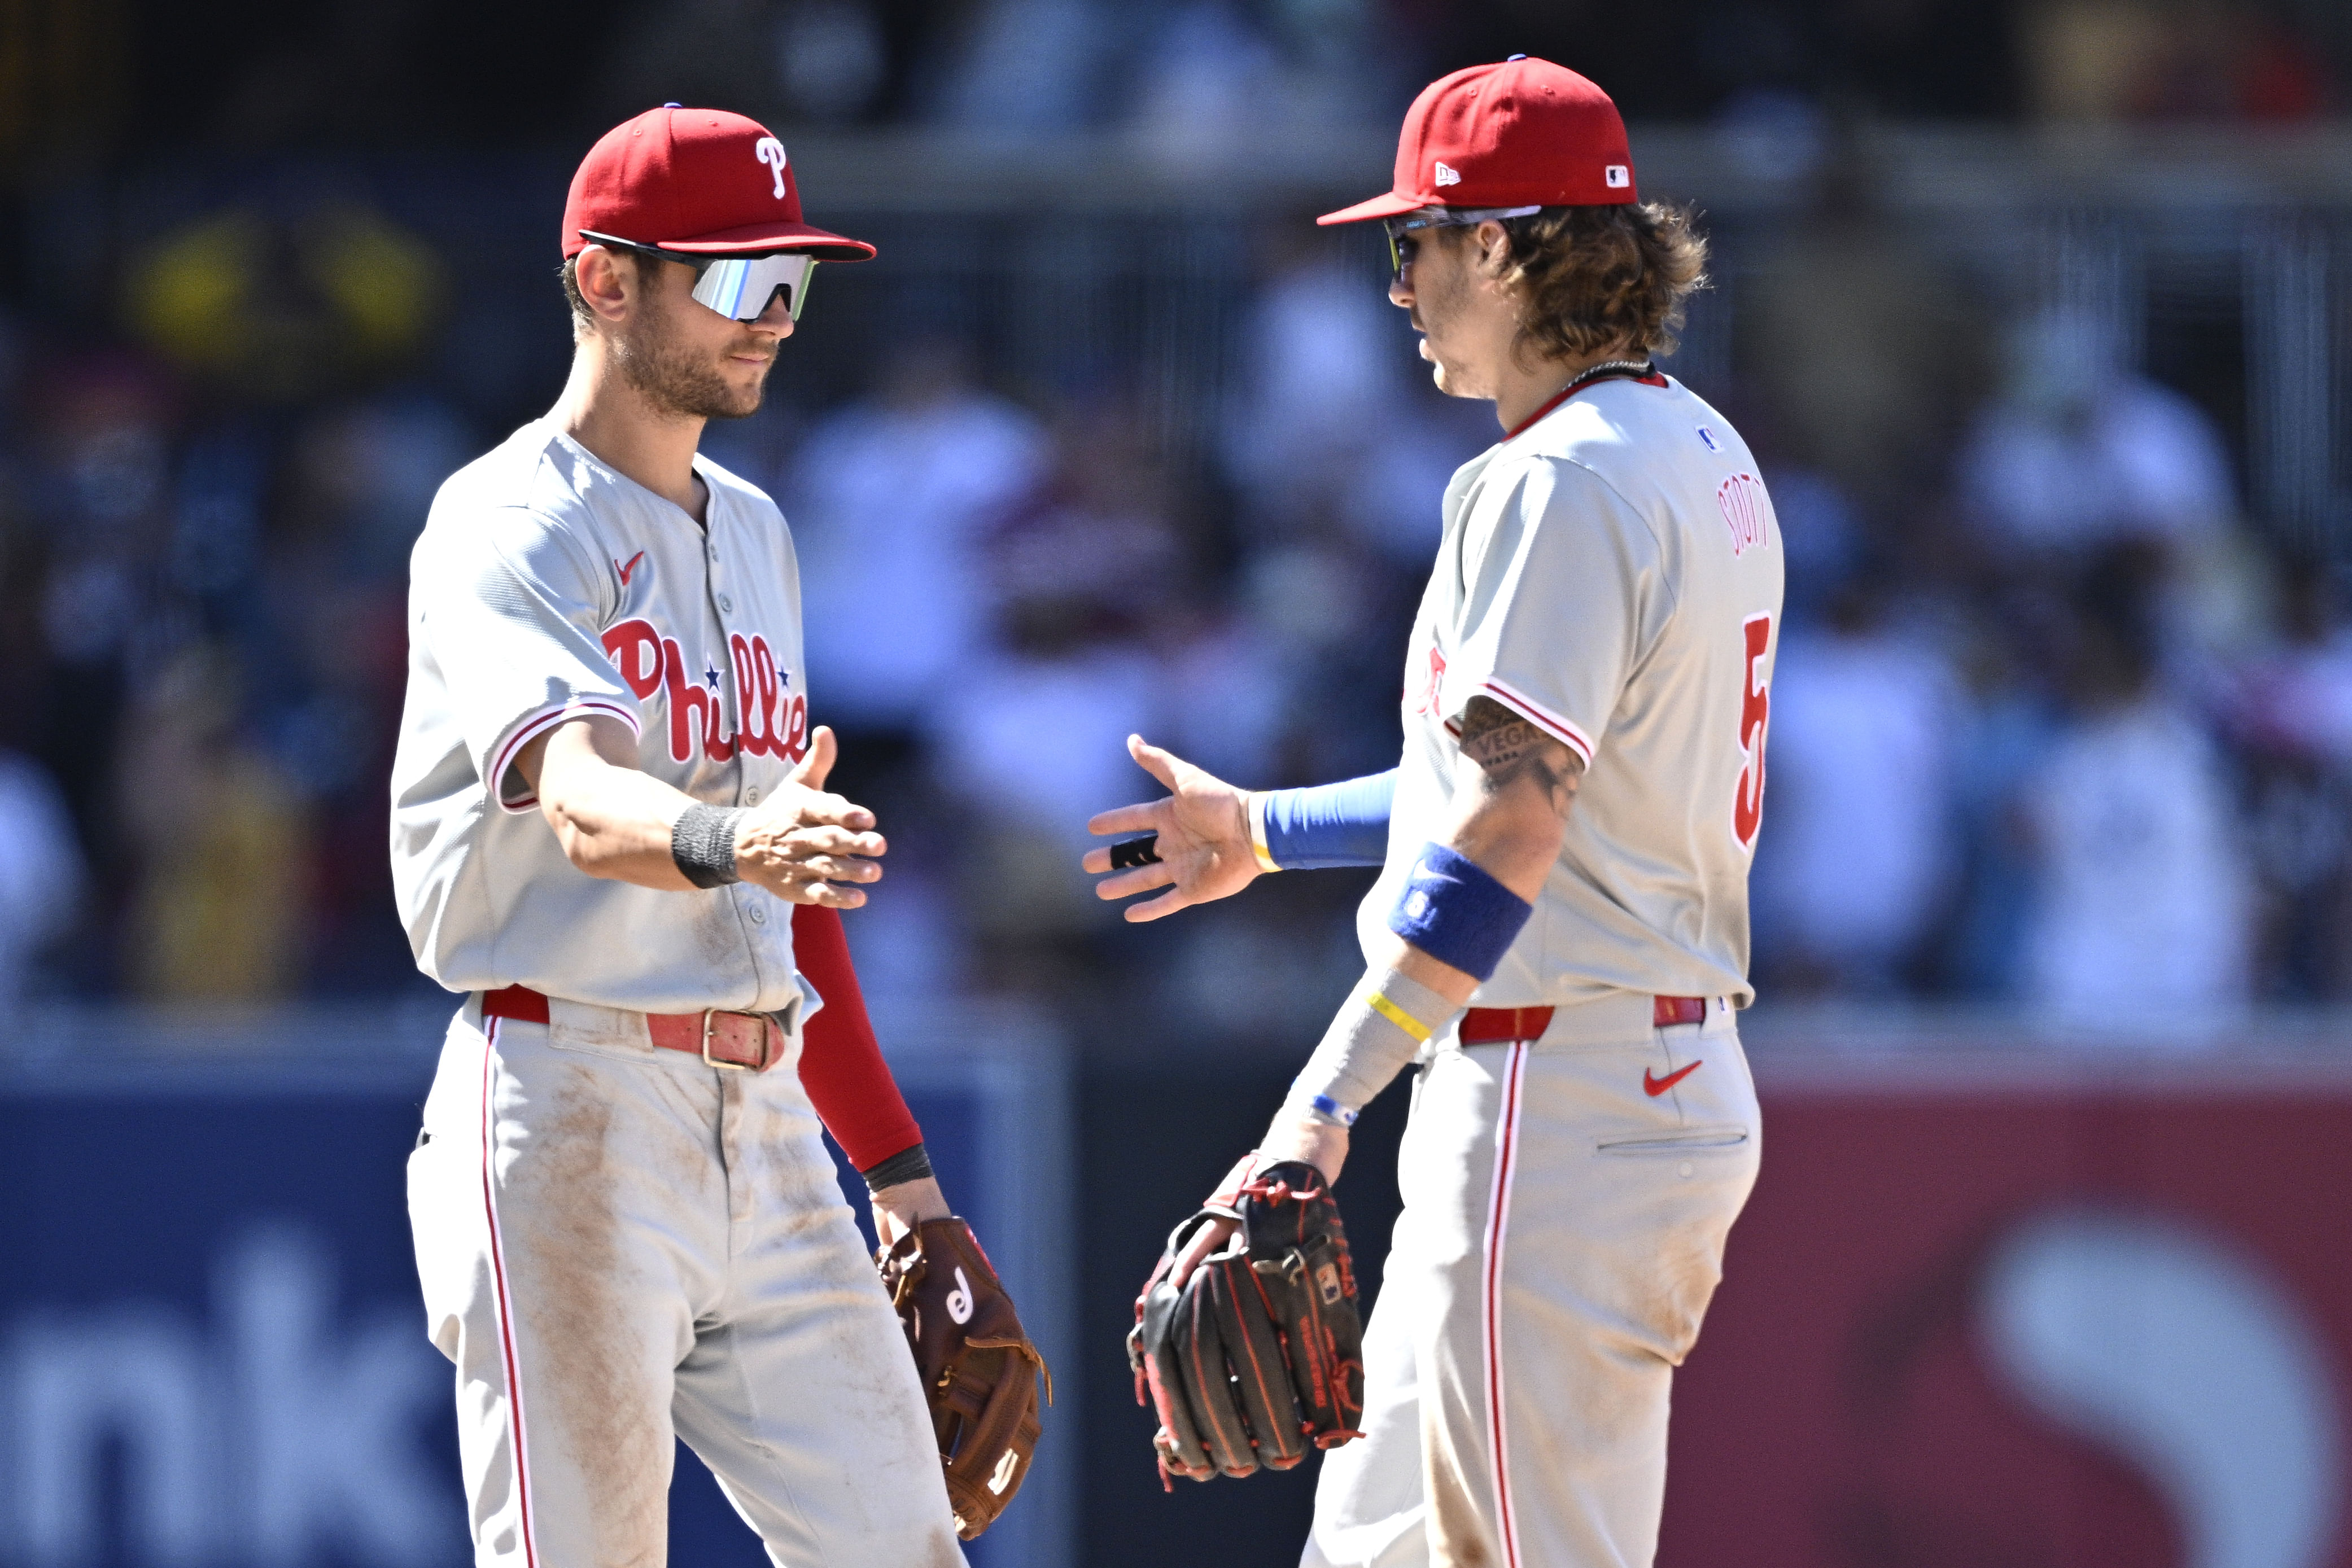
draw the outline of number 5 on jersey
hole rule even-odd
[[[1766,665],[1771,644],[1772,617],[1766,613],[1748,617],[1743,623],[1744,651],[1742,700],[1738,737],[1744,758],[1735,794],[1732,822],[1735,836],[1745,851],[1752,852],[1759,825],[1765,781],[1766,742],[1769,711],[1769,675]]]

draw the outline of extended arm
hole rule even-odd
[[[1386,858],[1389,826],[1396,784],[1396,769],[1327,785],[1250,793],[1246,803],[1254,846],[1265,869],[1297,870],[1381,865]]]
[[[1123,912],[1131,923],[1156,919],[1189,905],[1232,895],[1265,871],[1380,864],[1384,857],[1394,772],[1307,789],[1255,794],[1239,789],[1131,735],[1129,755],[1171,791],[1166,798],[1099,813],[1087,823],[1093,834],[1153,834],[1156,860],[1108,875],[1095,890],[1106,901],[1164,887],[1170,892]],[[1114,871],[1110,848],[1090,850],[1082,862],[1085,871],[1098,874]]]
[[[538,796],[541,811],[573,865],[591,875],[664,891],[688,891],[693,887],[673,857],[673,832],[694,800],[635,767],[636,743],[625,726],[614,719],[591,716],[562,724],[523,748],[513,765]],[[856,908],[866,897],[857,887],[834,884],[872,883],[882,873],[872,859],[887,848],[871,812],[822,789],[836,752],[831,730],[821,727],[812,734],[810,753],[769,799],[736,818],[735,865],[742,878],[793,903]]]

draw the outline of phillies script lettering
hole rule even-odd
[[[640,618],[619,622],[603,635],[603,645],[627,685],[641,701],[667,691],[669,753],[674,761],[690,760],[698,741],[702,757],[724,762],[738,755],[769,756],[797,764],[809,751],[807,703],[803,695],[784,693],[789,677],[782,674],[764,636],[730,635],[730,670],[742,727],[736,735],[723,735],[724,718],[717,681],[699,678],[686,668],[678,642],[662,635],[651,622]]]

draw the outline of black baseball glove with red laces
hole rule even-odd
[[[1292,1468],[1305,1458],[1309,1446],[1328,1448],[1358,1436],[1363,1404],[1361,1328],[1357,1286],[1341,1217],[1323,1176],[1297,1160],[1260,1165],[1255,1153],[1239,1163],[1202,1209],[1178,1226],[1137,1302],[1137,1322],[1128,1341],[1138,1400],[1154,1408],[1160,1426],[1153,1439],[1164,1484],[1175,1474],[1199,1480]],[[1199,1228],[1222,1218],[1239,1220],[1234,1235],[1202,1261],[1180,1290],[1171,1281],[1176,1259]]]

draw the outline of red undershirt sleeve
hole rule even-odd
[[[881,1053],[853,966],[839,911],[818,905],[794,905],[793,933],[795,966],[825,1002],[806,1025],[799,1069],[801,1081],[819,1117],[861,1173],[921,1142],[921,1134]]]

